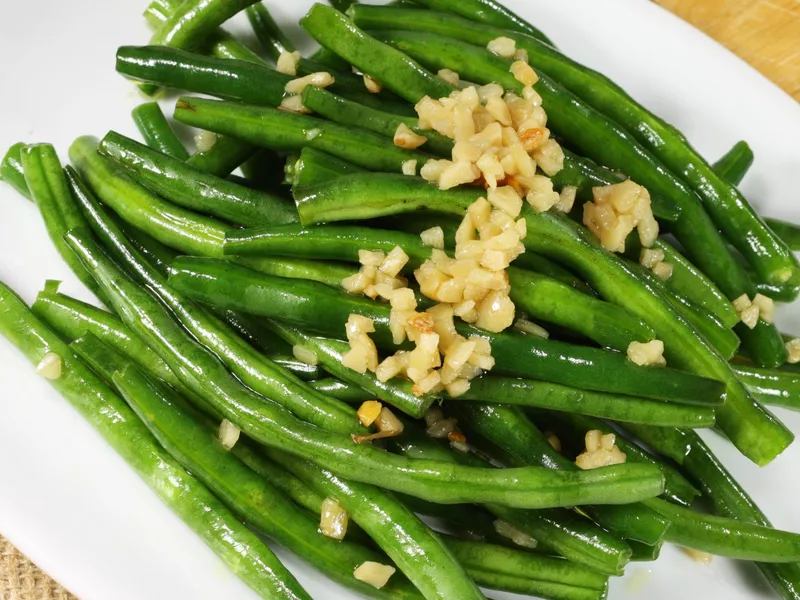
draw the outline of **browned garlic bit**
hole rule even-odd
[[[297,72],[297,66],[301,57],[299,50],[294,52],[282,52],[277,61],[276,70],[281,73],[292,76],[296,76]]]
[[[341,540],[345,538],[349,522],[349,516],[336,499],[327,496],[322,503],[319,531],[327,537],[334,539]]]
[[[360,581],[367,583],[378,589],[383,588],[388,582],[391,577],[396,571],[394,567],[370,561],[366,561],[354,570],[354,577]]]
[[[360,422],[366,427],[370,427],[374,421],[378,418],[383,407],[379,401],[372,400],[363,402],[358,411],[357,412]]]
[[[662,341],[656,339],[646,343],[635,342],[631,342],[627,349],[627,356],[631,361],[640,366],[666,366],[666,359],[663,357],[664,345]]]
[[[415,149],[425,144],[428,140],[423,136],[416,133],[404,123],[401,123],[396,130],[393,141],[396,146],[406,149]]]
[[[785,343],[787,354],[787,362],[791,364],[795,364],[800,363],[800,338],[795,338]]]
[[[576,458],[575,464],[581,469],[586,470],[593,469],[616,464],[621,464],[626,462],[626,456],[615,444],[616,435],[611,433],[603,435],[601,431],[597,430],[592,430],[587,432],[585,439],[586,450]]]
[[[382,92],[382,86],[379,81],[372,77],[368,75],[364,74],[363,77],[364,84],[367,90],[371,93],[376,94]]]
[[[562,445],[560,440],[557,435],[552,432],[545,432],[544,435],[546,439],[552,448],[557,452],[562,452]]]
[[[748,328],[753,329],[758,322],[759,318],[763,319],[766,323],[773,323],[775,316],[775,308],[773,300],[766,296],[757,293],[751,301],[745,293],[733,301],[733,305],[741,320]]]
[[[389,408],[383,406],[379,403],[375,403],[381,407],[377,415],[373,421],[379,432],[367,435],[351,435],[353,441],[359,444],[373,440],[391,437],[395,437],[401,434],[404,429],[404,425],[394,414]],[[361,421],[366,425],[365,420],[372,416],[369,412],[373,410],[372,406],[366,408],[363,404],[358,414]]]
[[[642,245],[646,248],[651,247],[657,238],[659,230],[658,224],[653,215],[649,192],[632,181],[627,180],[622,183],[593,188],[594,201],[584,204],[584,213],[583,222],[587,227],[600,241],[603,247],[612,252],[624,252],[626,238],[636,227]]]
[[[304,89],[309,85],[321,88],[325,88],[335,83],[335,79],[329,72],[316,72],[300,78],[294,79],[287,83],[285,87],[287,94],[283,99],[278,107],[281,110],[303,114],[310,114],[310,110],[303,106],[301,95]],[[283,53],[282,57],[287,53]]]
[[[673,265],[664,261],[665,255],[663,249],[654,249],[644,248],[641,253],[640,258],[640,264],[646,268],[651,270],[656,276],[663,280],[669,279],[673,272]]]

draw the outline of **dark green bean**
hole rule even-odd
[[[796,252],[800,251],[800,228],[797,224],[776,219],[767,218],[765,221],[770,228],[794,251]]]
[[[150,148],[179,160],[184,161],[188,159],[189,155],[183,144],[172,129],[157,102],[148,102],[138,105],[132,112],[132,116],[137,128],[147,144]]]
[[[339,125],[304,115],[296,114],[265,107],[258,107],[205,99],[184,97],[178,100],[175,111],[175,118],[184,123],[240,138],[255,144],[286,152],[296,152],[307,146],[324,151],[369,169],[399,172],[408,160],[426,161],[428,156],[420,152],[405,150],[396,146],[390,141],[376,134]]]
[[[380,347],[395,348],[388,327],[390,310],[388,306],[310,281],[291,281],[259,274],[243,267],[209,259],[179,258],[175,263],[169,281],[171,286],[201,302],[271,318],[324,336],[342,339],[345,333],[345,325],[350,314],[359,314],[375,320],[376,333],[371,336]],[[464,336],[479,335],[490,341],[496,362],[494,372],[510,376],[544,380],[580,388],[664,400],[684,401],[688,398],[713,403],[724,393],[724,385],[716,381],[672,369],[639,367],[617,353],[508,332],[493,334],[467,325],[458,325],[458,331]]]
[[[49,381],[57,391],[65,397],[164,502],[175,513],[246,583],[264,599],[311,599],[261,540],[228,511],[214,495],[167,454],[124,401],[71,352],[69,348],[37,318],[11,290],[0,283],[0,332],[23,353],[32,364],[37,365],[47,352],[60,356],[63,362],[61,377]]]
[[[359,431],[355,411],[350,407],[316,392],[306,386],[301,380],[282,368],[244,341],[218,318],[177,294],[166,285],[166,277],[150,265],[129,243],[121,232],[87,191],[77,188],[76,196],[96,233],[113,253],[115,257],[140,282],[157,295],[196,339],[214,351],[216,355],[244,383],[257,392],[286,407],[295,414],[311,423],[344,433]]]
[[[303,105],[317,114],[334,122],[368,130],[386,137],[393,138],[399,126],[403,124],[428,139],[420,148],[432,153],[450,158],[453,146],[453,141],[433,130],[424,130],[419,127],[417,118],[400,116],[358,104],[358,103],[336,95],[324,89],[313,86],[307,86],[302,94]]]
[[[747,365],[736,365],[734,369],[740,379],[748,388],[755,397],[765,404],[782,407],[794,410],[800,410],[800,374],[788,371],[769,370]]]
[[[713,165],[713,169],[719,176],[719,177],[735,186],[739,185],[751,167],[754,161],[754,153],[746,141],[739,141],[724,155]]]
[[[245,12],[252,28],[262,48],[267,54],[271,60],[277,61],[281,54],[294,52],[295,48],[293,44],[286,36],[271,15],[263,2],[258,2],[246,8]]]
[[[70,269],[84,285],[106,304],[106,296],[64,241],[64,234],[73,227],[86,225],[79,211],[75,210],[61,163],[52,144],[37,144],[24,147],[21,152],[21,161],[27,186],[33,200],[38,207],[50,238],[62,258]]]
[[[24,172],[21,160],[21,155],[26,145],[22,142],[18,142],[10,147],[0,164],[0,180],[5,181],[27,199],[32,200],[31,194],[24,177]]]
[[[133,180],[147,187],[165,199],[181,206],[247,226],[269,223],[279,224],[295,222],[298,218],[295,208],[280,198],[267,193],[247,188],[192,168],[185,163],[154,151],[135,141],[112,131],[105,136],[98,146],[98,153],[112,159],[126,170]]]
[[[362,168],[333,156],[310,147],[304,147],[299,155],[287,160],[286,175],[293,187],[303,187],[332,180],[343,175],[363,172]]]
[[[374,397],[374,395],[361,388],[334,378],[326,378],[309,382],[309,385],[318,391],[347,403],[352,404],[359,404]]]
[[[582,414],[624,422],[644,423],[654,426],[701,428],[714,426],[714,406],[688,406],[675,403],[649,400],[634,397],[594,392],[536,380],[489,376],[473,381],[469,391],[453,400],[460,403],[468,400],[481,402],[498,401],[521,407],[533,407],[557,411]]]
[[[321,4],[315,4],[301,20],[300,24],[318,43],[332,51],[363,72],[377,78],[381,84],[399,96],[413,103],[417,103],[422,96],[429,94],[437,98],[447,96],[454,88],[435,75],[427,71],[412,59],[388,45],[380,42],[366,34],[354,25],[352,21],[339,11]]]
[[[741,273],[726,273],[710,268],[715,265],[723,267],[723,261],[730,263],[729,253],[724,250],[721,238],[708,224],[703,225],[703,248],[688,233],[698,229],[705,218],[704,207],[732,244],[738,248],[765,281],[772,283],[786,282],[798,269],[798,263],[786,246],[772,233],[736,188],[721,179],[710,166],[690,145],[680,132],[641,106],[609,79],[572,61],[552,47],[526,35],[468,24],[462,20],[428,11],[406,11],[414,32],[430,28],[484,46],[499,35],[508,35],[516,40],[519,47],[527,51],[533,65],[557,81],[598,113],[591,119],[606,115],[609,121],[628,129],[618,131],[632,142],[638,142],[639,156],[633,160],[613,161],[621,156],[591,141],[594,152],[605,152],[606,161],[596,156],[606,166],[623,169],[640,183],[659,195],[667,186],[673,189],[666,195],[680,202],[685,223],[678,223],[676,230],[695,260],[731,298],[746,292],[747,282]],[[537,89],[543,98],[552,128],[567,138],[578,131],[577,119],[563,119],[551,93],[555,88],[543,77]],[[398,9],[381,8],[392,13],[390,29],[403,28]],[[720,256],[707,261],[701,254],[713,254],[707,244],[711,239],[719,246]],[[465,65],[449,65],[465,77],[480,83],[479,78],[470,76],[470,69],[457,68]],[[432,57],[443,58],[440,50],[427,45]],[[436,67],[411,52],[413,57],[432,69]],[[691,188],[669,174],[668,169],[680,176]],[[643,160],[650,152],[650,164],[646,168]],[[702,207],[692,192],[699,194],[703,201]],[[585,147],[583,152],[592,157],[592,149]],[[363,7],[357,5],[351,15]],[[461,55],[466,63],[474,62]]]
[[[353,577],[353,571],[365,561],[382,561],[382,556],[348,540],[337,541],[318,533],[318,523],[303,512],[276,488],[249,468],[220,443],[214,431],[187,411],[178,397],[148,378],[131,364],[123,371],[116,373],[113,378],[117,388],[152,433],[172,456],[206,485],[245,522],[274,539],[280,544],[310,563],[336,582],[370,596],[389,599],[408,599],[421,597],[412,586],[401,578],[393,579],[390,584],[379,591],[368,584]]]
[[[413,582],[428,600],[446,600],[452,598],[480,600],[485,597],[466,574],[438,535],[430,529],[396,498],[372,486],[344,480],[323,468],[287,453],[270,449],[267,455],[285,467],[322,495],[335,498],[345,509],[353,520],[361,526],[389,556],[403,573]]]
[[[258,147],[229,136],[217,135],[216,142],[210,149],[193,154],[187,161],[187,165],[209,174],[219,177],[229,176],[233,171],[258,151]]]
[[[461,467],[429,461],[414,461],[391,455],[368,446],[355,444],[341,435],[304,423],[276,404],[256,395],[240,384],[217,358],[187,335],[153,296],[125,276],[89,236],[74,229],[67,236],[70,244],[112,298],[112,304],[125,323],[154,349],[186,385],[199,394],[250,437],[266,445],[279,445],[286,450],[354,480],[378,485],[438,502],[457,503],[480,501],[498,501],[511,506],[539,508],[580,503],[601,504],[633,501],[659,495],[663,490],[663,480],[658,469],[649,465],[624,465],[577,473],[565,473],[532,468],[499,470]]]

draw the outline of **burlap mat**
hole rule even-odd
[[[78,600],[75,596],[59,585],[28,560],[0,535],[0,600]]]

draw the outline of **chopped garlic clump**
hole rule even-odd
[[[665,257],[665,252],[661,249],[657,249],[643,248],[640,255],[640,264],[654,273],[658,277],[663,280],[669,279],[673,272],[673,265],[664,261]]]
[[[63,361],[59,355],[53,352],[47,352],[40,361],[35,370],[38,375],[50,380],[56,380],[61,378]]]
[[[388,582],[391,577],[396,571],[394,567],[371,561],[366,561],[355,569],[354,576],[357,580],[364,582],[378,589],[383,588]]]
[[[292,76],[297,76],[297,66],[301,57],[300,51],[295,51],[293,52],[282,52],[277,61],[276,70],[281,73]]]
[[[585,204],[583,222],[600,241],[603,247],[612,252],[624,252],[626,236],[637,228],[642,246],[650,248],[658,236],[659,228],[652,211],[650,196],[646,189],[627,179],[623,183],[593,188],[594,201]]]
[[[732,303],[741,320],[748,328],[753,329],[757,325],[759,318],[763,319],[766,323],[774,323],[775,311],[774,301],[768,297],[757,293],[752,300],[745,294],[735,299]]]
[[[795,364],[800,363],[800,338],[795,338],[785,343],[787,354],[787,362],[791,364]]]
[[[626,463],[626,455],[615,445],[616,435],[611,433],[603,435],[601,431],[597,430],[590,430],[585,437],[585,451],[577,457],[575,463],[580,469],[588,470],[618,464]]]
[[[349,515],[335,498],[326,497],[323,502],[321,508],[319,532],[327,537],[338,540],[344,539],[346,535],[349,522]]]
[[[631,361],[640,366],[666,366],[666,361],[663,356],[664,348],[664,343],[658,339],[645,343],[635,342],[631,342],[627,350],[627,356]]]

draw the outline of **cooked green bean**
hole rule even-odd
[[[428,71],[404,54],[366,34],[353,24],[351,20],[339,11],[321,4],[315,4],[300,22],[301,26],[321,45],[331,50],[364,73],[371,75],[377,78],[383,86],[410,102],[415,103],[424,95],[429,94],[437,98],[447,96],[455,88]]]
[[[754,153],[746,141],[739,141],[724,155],[713,165],[714,171],[724,180],[736,186],[739,185],[751,167],[754,161]]]
[[[532,468],[498,470],[460,467],[428,461],[414,461],[391,455],[368,446],[356,444],[343,436],[305,423],[275,403],[265,401],[240,384],[217,358],[185,333],[152,295],[125,276],[89,236],[74,229],[67,236],[69,243],[111,297],[113,306],[126,324],[157,352],[183,382],[252,438],[266,445],[276,445],[346,477],[439,502],[456,503],[479,501],[496,501],[512,506],[538,508],[584,503],[601,504],[632,501],[656,496],[662,492],[663,480],[658,469],[649,465],[625,465],[577,473],[564,473]]]
[[[36,144],[24,147],[20,154],[26,185],[33,200],[38,207],[48,234],[59,254],[78,279],[102,301],[106,304],[106,298],[102,291],[68,246],[64,240],[65,233],[73,227],[86,225],[79,211],[76,210],[70,196],[70,192],[61,163],[52,144]]]
[[[217,135],[216,142],[210,149],[196,152],[186,161],[188,165],[201,171],[220,177],[227,177],[238,167],[255,154],[259,150],[256,146],[229,136]]]
[[[459,417],[459,424],[467,429],[470,435],[475,434],[488,440],[510,454],[517,466],[537,465],[552,469],[579,470],[574,463],[555,451],[544,436],[519,408],[502,404],[470,404],[456,406],[454,414]],[[599,524],[612,532],[625,538],[653,545],[659,543],[663,539],[668,526],[667,520],[641,504],[629,504],[624,506],[580,508]]]
[[[218,318],[184,298],[166,285],[166,277],[153,268],[129,243],[121,232],[94,199],[85,191],[75,194],[89,222],[117,260],[139,281],[156,294],[196,339],[214,351],[216,355],[243,382],[258,393],[287,408],[295,414],[311,423],[344,433],[358,431],[356,414],[352,408],[316,392],[308,387],[300,380],[248,344]],[[133,335],[137,334],[136,328],[131,328]],[[176,376],[182,380],[180,373],[175,372]]]
[[[287,112],[265,107],[259,107],[205,99],[182,97],[176,105],[175,118],[180,122],[240,138],[255,144],[285,152],[296,152],[307,146],[324,151],[369,169],[400,172],[404,163],[410,160],[416,160],[421,164],[429,157],[423,153],[400,148],[382,136],[367,131],[354,129],[304,115]]]
[[[555,132],[586,153],[609,166],[623,169],[640,183],[662,196],[670,198],[681,207],[681,216],[672,228],[693,259],[711,278],[729,298],[736,298],[743,294],[753,297],[756,293],[754,285],[746,271],[733,254],[696,196],[684,183],[672,175],[625,131],[543,75],[536,88],[548,109],[548,123]],[[448,67],[479,83],[498,82],[506,89],[522,93],[523,86],[509,70],[510,61],[497,57],[483,48],[435,35],[394,31],[380,34],[380,39],[390,42],[432,68]],[[774,326],[761,319],[757,327],[751,330],[743,325],[738,328],[739,336],[760,366],[775,367],[785,362],[786,355],[778,343],[779,333]],[[795,271],[788,269],[789,276]]]
[[[245,13],[256,36],[262,48],[267,54],[272,61],[277,61],[281,54],[294,52],[295,48],[293,44],[286,36],[276,22],[263,2],[258,2],[246,8]]]
[[[370,372],[361,374],[341,364],[344,355],[350,348],[346,342],[309,335],[296,328],[276,322],[267,322],[267,326],[287,342],[293,345],[299,345],[313,352],[325,370],[335,377],[337,377],[370,393],[375,397],[416,418],[422,418],[433,403],[438,397],[433,394],[418,396],[412,390],[413,385],[410,381],[381,382]]]
[[[10,147],[0,164],[0,180],[5,181],[27,199],[32,200],[30,191],[25,180],[21,157],[22,152],[27,145],[22,142],[18,142]]]
[[[383,491],[372,486],[344,480],[327,470],[293,455],[270,448],[267,455],[285,467],[322,495],[335,498],[354,521],[360,525],[387,554],[397,566],[416,586],[428,600],[447,600],[452,598],[480,600],[484,598],[483,594],[466,574],[438,535],[431,530],[397,499]]]
[[[183,144],[172,129],[157,102],[148,102],[138,105],[132,112],[132,116],[137,128],[147,144],[150,148],[179,160],[184,161],[188,159],[189,155]]]
[[[380,347],[395,348],[389,328],[389,306],[311,281],[287,280],[260,274],[240,266],[213,259],[180,258],[175,261],[169,280],[171,286],[200,302],[271,318],[324,336],[343,339],[349,314],[359,314],[375,320],[376,332],[371,336]],[[458,331],[464,336],[479,335],[490,341],[496,362],[493,373],[549,381],[580,388],[664,400],[684,401],[688,398],[714,403],[726,392],[722,383],[685,372],[670,369],[641,367],[629,361],[622,354],[581,346],[576,346],[526,335],[506,332],[494,334],[466,325],[458,325]]]
[[[573,412],[623,422],[645,423],[653,426],[703,428],[714,426],[714,406],[687,406],[676,403],[649,400],[628,396],[608,394],[578,389],[547,382],[524,379],[489,376],[473,381],[469,391],[453,400],[460,403],[468,400],[481,402],[498,401],[521,407],[533,407],[563,412]]]
[[[317,532],[319,524],[303,512],[278,490],[243,463],[219,442],[216,433],[182,406],[182,400],[147,377],[132,364],[113,376],[114,384],[159,442],[182,466],[194,474],[245,522],[271,537],[337,582],[372,597],[401,600],[421,597],[404,578],[393,578],[389,585],[379,590],[353,577],[353,571],[365,561],[382,561],[382,556],[348,540],[336,541]]]
[[[246,583],[263,599],[300,599],[311,600],[309,596],[261,540],[235,517],[214,495],[167,454],[124,401],[71,352],[69,348],[37,318],[9,288],[0,283],[0,332],[23,353],[32,364],[37,365],[47,353],[54,353],[62,359],[61,377],[49,380],[56,390],[66,398],[163,501],[174,512]]]
[[[298,226],[270,227],[231,231],[226,234],[224,253],[231,255],[258,256],[289,256],[320,259],[330,259],[357,262],[359,249],[390,251],[398,245],[409,257],[408,269],[416,269],[431,256],[431,249],[423,244],[419,236],[395,231],[353,226],[329,226],[304,229]],[[569,285],[543,275],[512,267],[506,270],[509,278],[511,298],[520,310],[529,316],[560,325],[583,334],[604,346],[625,350],[632,341],[646,342],[656,337],[651,329],[625,310],[574,290]]]
[[[286,175],[293,187],[303,187],[332,180],[346,174],[362,172],[362,168],[333,156],[310,147],[304,147],[299,155],[287,160]]]
[[[295,207],[278,197],[264,192],[244,187],[193,168],[181,161],[156,152],[133,140],[112,131],[105,136],[98,146],[98,153],[110,158],[123,167],[133,180],[147,187],[165,199],[178,205],[246,226],[250,226],[269,223],[280,224],[296,222],[298,218]]]
[[[688,430],[653,428],[642,426],[626,426],[634,435],[656,451],[678,463],[703,493],[703,497],[710,501],[716,514],[744,522],[767,527],[771,526],[770,522],[740,485],[697,434]],[[796,599],[800,588],[800,563],[769,564],[765,563],[755,563],[781,598]]]
[[[800,228],[797,224],[775,219],[766,218],[765,221],[770,228],[794,251],[796,252],[800,251]]]
[[[794,410],[800,410],[800,374],[788,371],[769,370],[747,365],[736,365],[734,369],[740,379],[748,388],[755,397],[765,404],[782,407]]]
[[[347,403],[352,404],[360,404],[365,401],[374,398],[375,394],[371,394],[362,388],[353,385],[334,378],[317,379],[308,383],[309,385],[318,391]]]

